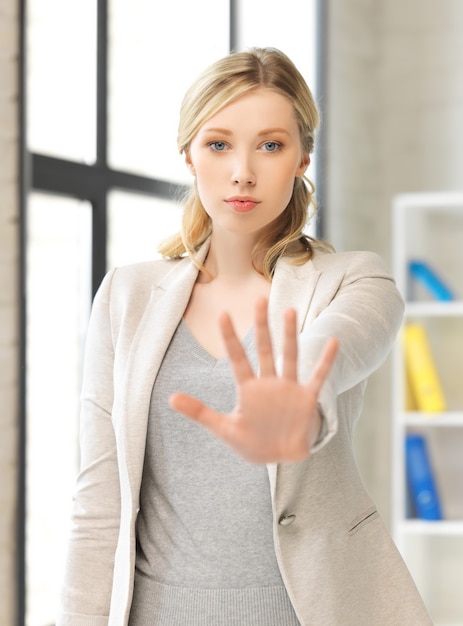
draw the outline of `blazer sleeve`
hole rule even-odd
[[[64,584],[61,596],[60,614],[57,622],[57,626],[84,625],[102,626],[107,623],[111,594],[115,551],[120,523],[120,498],[115,435],[111,418],[113,399],[113,367],[114,355],[110,315],[110,288],[113,274],[109,273],[104,280],[94,300],[87,334],[81,400],[80,431],[81,458],[76,492],[74,498]]]
[[[382,259],[374,253],[367,252],[324,255],[319,267],[320,275],[316,290],[322,297],[314,297],[313,309],[300,337],[300,380],[307,380],[324,345],[329,337],[336,337],[339,342],[339,350],[333,367],[321,391],[319,399],[323,419],[321,435],[314,447],[314,451],[323,446],[337,432],[338,410],[338,396],[359,386],[358,392],[363,394],[363,389],[367,379],[385,360],[391,349],[402,321],[404,306],[402,298]]]

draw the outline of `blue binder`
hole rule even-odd
[[[441,520],[443,519],[437,486],[435,481],[427,447],[426,441],[423,435],[415,433],[408,433],[405,442],[407,480],[412,501],[417,517],[426,520]]]
[[[453,292],[429,265],[423,261],[415,260],[409,261],[409,270],[412,277],[421,283],[434,298],[441,301],[452,301],[456,299]]]

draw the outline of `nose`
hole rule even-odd
[[[233,164],[232,174],[231,178],[234,185],[249,186],[253,186],[256,182],[256,177],[250,156],[246,154],[237,154]]]

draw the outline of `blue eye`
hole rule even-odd
[[[226,148],[226,143],[222,141],[213,141],[208,144],[212,149],[218,152],[224,151]]]
[[[281,144],[279,142],[273,141],[266,141],[262,146],[263,150],[269,152],[275,152],[279,149],[281,148]]]

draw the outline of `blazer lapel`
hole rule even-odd
[[[311,262],[300,265],[293,265],[286,259],[281,259],[276,266],[271,289],[269,304],[269,318],[275,355],[280,356],[283,350],[284,322],[283,316],[286,309],[291,308],[296,309],[298,333],[302,331],[320,273]]]
[[[153,385],[164,356],[173,335],[183,316],[199,271],[189,258],[185,258],[158,284],[154,286],[148,303],[134,337],[128,357],[122,397],[125,398],[122,419],[122,442],[125,453],[125,464],[132,497],[138,501],[138,497],[143,467],[149,409]],[[201,263],[207,251],[207,245],[200,250],[199,257]]]
[[[289,308],[295,308],[297,315],[297,329],[298,335],[302,332],[309,308],[320,274],[311,261],[302,265],[294,265],[284,258],[277,262],[272,283],[269,302],[269,321],[275,358],[279,368],[281,367],[284,335],[284,311]],[[278,470],[278,463],[267,464],[272,497],[274,500],[276,487]]]

